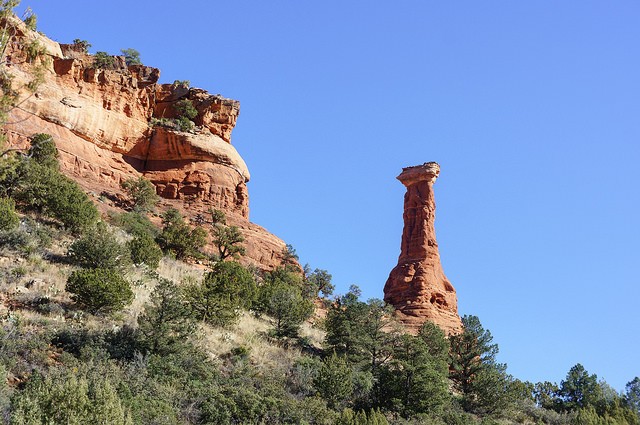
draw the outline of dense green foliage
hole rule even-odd
[[[136,65],[141,65],[142,63],[140,57],[140,53],[135,49],[131,48],[127,48],[125,49],[121,49],[121,53],[125,58],[125,62],[127,66]]]
[[[159,231],[156,227],[143,212],[131,211],[115,215],[112,219],[113,224],[120,227],[128,233],[133,235],[140,234],[147,234],[156,237],[159,235]]]
[[[19,218],[15,210],[15,203],[12,199],[8,198],[0,198],[0,231],[8,231],[17,228],[20,222]]]
[[[213,228],[211,232],[213,238],[213,242],[218,251],[217,258],[222,261],[228,258],[234,258],[236,259],[245,254],[245,248],[240,245],[244,240],[244,238],[240,232],[239,228],[235,226],[230,226],[218,225]]]
[[[507,408],[510,377],[505,374],[506,365],[496,363],[496,356],[498,352],[498,345],[492,343],[493,338],[490,332],[484,329],[476,316],[464,316],[462,320],[464,328],[464,332],[450,337],[451,369],[450,377],[455,387],[461,394],[461,404],[467,411],[483,414],[499,412]]]
[[[97,269],[87,269],[77,270],[72,273],[67,280],[66,291],[72,293],[72,299],[92,313],[115,311],[121,309],[133,300],[133,293],[128,282],[124,279],[120,273],[112,269]]]
[[[174,107],[177,115],[176,122],[179,131],[189,131],[193,130],[194,126],[193,119],[197,118],[198,112],[194,105],[192,101],[188,99],[183,99],[179,101],[174,105]]]
[[[40,133],[33,136],[30,141],[30,147],[27,155],[40,165],[58,169],[58,151],[51,135]]]
[[[207,273],[202,283],[189,286],[187,292],[189,303],[194,312],[196,318],[216,325],[223,326],[231,324],[237,320],[242,309],[250,308],[256,296],[257,286],[252,273],[237,262],[217,262],[211,271]]]
[[[127,179],[121,182],[121,186],[127,194],[130,200],[132,208],[136,211],[141,212],[152,211],[159,200],[159,196],[156,194],[156,190],[154,185],[144,177],[140,176],[141,177]]]
[[[258,289],[258,295],[253,309],[271,316],[275,321],[275,327],[272,334],[278,338],[297,337],[300,325],[313,314],[313,304],[311,300],[303,296],[302,280],[299,274],[287,268],[280,268],[266,274],[263,283]]]
[[[78,39],[74,39],[73,42],[74,45],[78,46],[83,53],[88,53],[88,49],[92,46],[87,40]]]
[[[332,283],[332,275],[326,270],[316,268],[311,272],[306,272],[305,275],[306,286],[308,291],[315,297],[320,296],[328,297],[332,295],[335,287]]]
[[[76,183],[62,174],[58,171],[57,150],[51,136],[44,134],[37,134],[31,138],[31,144],[26,156],[0,158],[0,195],[10,197],[15,201],[18,208],[24,211],[31,211],[45,215],[59,221],[66,227],[77,233],[81,232],[96,223],[98,218],[98,212],[92,201]]]
[[[97,51],[94,57],[93,67],[100,69],[112,69],[115,65],[115,61],[114,57],[106,52],[102,51]]]
[[[127,242],[127,246],[130,252],[133,263],[137,265],[143,264],[154,270],[158,267],[163,254],[161,249],[156,242],[152,234],[145,232],[140,232],[138,233],[134,233],[133,238]]]
[[[115,234],[106,227],[102,222],[97,226],[89,230],[81,237],[73,242],[70,246],[67,255],[71,262],[85,268],[98,268],[122,271],[130,264],[130,253],[126,245],[119,241]]]
[[[202,257],[201,249],[205,245],[207,233],[204,229],[198,226],[193,228],[186,223],[178,210],[170,209],[163,214],[163,228],[162,233],[158,236],[157,241],[160,246],[165,252],[173,255],[178,259],[197,258]]]
[[[163,355],[173,354],[188,348],[187,339],[195,330],[193,320],[192,309],[189,305],[182,290],[171,281],[160,277],[159,282],[151,295],[151,303],[146,306],[144,314],[138,318],[138,330],[140,337],[140,345],[144,351],[154,354]]]

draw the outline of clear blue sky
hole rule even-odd
[[[435,160],[442,165],[441,177],[436,184],[438,239],[445,271],[458,291],[460,314],[475,314],[491,330],[511,373],[520,379],[561,381],[570,367],[579,362],[618,389],[640,373],[639,265],[640,155],[640,3],[633,1],[394,1],[153,1],[22,0],[39,14],[39,29],[58,42],[86,39],[98,50],[114,53],[129,46],[140,51],[144,63],[162,69],[162,81],[182,80],[241,101],[241,114],[232,140],[253,173],[249,187],[252,219],[295,246],[303,262],[329,270],[342,293],[353,283],[360,285],[365,297],[382,297],[382,287],[399,254],[404,187],[394,179],[402,167]]]

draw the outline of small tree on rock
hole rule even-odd
[[[136,49],[130,48],[126,48],[128,49],[121,49],[121,53],[125,58],[125,62],[127,66],[136,65],[141,65],[142,63],[140,58],[140,54]]]
[[[140,177],[127,179],[121,182],[121,186],[125,191],[130,199],[134,210],[143,212],[148,211],[152,211],[155,207],[159,200],[159,196],[157,195],[155,187],[150,181],[141,176]]]

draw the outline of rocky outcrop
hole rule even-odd
[[[127,66],[123,57],[116,56],[112,65],[103,69],[94,66],[94,56],[85,53],[81,45],[59,44],[26,28],[19,19],[9,18],[16,31],[6,53],[7,72],[12,76],[12,84],[18,95],[18,106],[12,109],[5,129],[10,145],[18,147],[26,145],[30,136],[36,133],[48,133],[53,136],[60,152],[61,169],[90,192],[113,198],[121,196],[120,181],[142,175],[154,184],[166,207],[174,206],[192,218],[213,208],[225,211],[229,223],[241,228],[247,240],[247,260],[268,270],[279,264],[285,243],[261,227],[249,222],[249,202],[247,186],[250,176],[247,166],[231,143],[231,134],[239,114],[239,102],[195,88],[188,87],[188,83],[158,84],[160,73],[158,69],[141,65]],[[190,100],[197,111],[194,130],[182,131],[173,119],[177,117],[176,103],[184,99]],[[30,84],[36,74],[41,76],[39,85]],[[28,51],[35,46],[40,50],[36,57]]]
[[[462,327],[457,308],[457,299],[455,290],[443,272],[435,232],[435,202],[433,185],[440,173],[440,166],[433,161],[422,165],[405,168],[397,178],[407,189],[404,199],[404,226],[401,244],[401,251],[397,265],[391,272],[384,288],[384,300],[395,307],[397,317],[412,333],[416,333],[425,321],[431,321],[449,334],[459,332]]]

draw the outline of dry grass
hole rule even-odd
[[[132,303],[122,311],[106,316],[94,316],[74,309],[70,296],[65,290],[67,278],[76,267],[63,261],[72,239],[66,235],[55,239],[48,249],[36,249],[30,255],[0,248],[0,318],[7,318],[11,315],[18,316],[31,326],[40,327],[76,326],[94,330],[109,330],[124,325],[135,326],[158,280],[145,267],[133,267],[128,270],[126,277],[131,282],[135,297]],[[249,350],[251,362],[263,370],[286,371],[301,354],[301,350],[298,346],[286,347],[267,336],[273,325],[270,318],[264,316],[259,318],[248,312],[243,312],[237,325],[227,328],[217,328],[201,323],[195,339],[214,359],[221,359],[236,347],[245,347]],[[181,286],[201,282],[207,269],[200,265],[188,264],[165,257],[161,261],[156,273],[161,277],[172,280]],[[321,347],[324,333],[316,326],[306,322],[301,328],[301,336],[314,346]],[[36,308],[36,301],[43,298],[49,299],[48,310]],[[123,243],[129,236],[118,229],[114,229],[117,238]]]
[[[260,368],[268,368],[275,371],[280,370],[285,370],[300,354],[299,350],[285,349],[269,342],[266,335],[271,326],[267,319],[257,317],[247,312],[243,312],[237,324],[227,329],[213,327],[201,323],[198,334],[200,345],[214,360],[218,360],[229,353],[234,347],[244,347],[249,349],[251,362]]]
[[[201,282],[207,269],[203,266],[197,265],[192,265],[166,257],[164,257],[160,263],[157,272],[159,275],[180,284],[187,284]]]
[[[266,317],[257,317],[249,312],[243,312],[237,324],[226,329],[213,327],[206,324],[201,324],[198,334],[200,345],[210,354],[213,359],[220,359],[229,353],[233,348],[242,347],[249,349],[251,362],[257,367],[263,370],[284,371],[288,370],[295,360],[302,355],[300,348],[296,347],[286,347],[279,345],[268,336],[268,332],[273,326],[270,319]],[[319,346],[324,335],[321,331],[306,323],[301,328],[301,335],[309,338],[313,344],[317,342]]]

